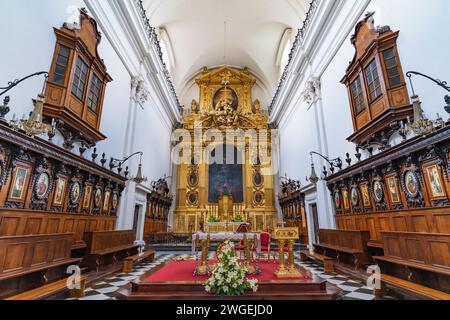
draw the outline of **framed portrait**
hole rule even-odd
[[[388,177],[387,180],[388,189],[391,201],[394,204],[399,204],[402,202],[401,199],[398,183],[397,178],[396,176],[390,176],[392,177]]]
[[[343,190],[342,193],[343,203],[345,211],[346,210],[350,210],[349,198],[349,194],[347,190]]]
[[[381,181],[377,180],[376,179],[373,183],[373,188],[374,198],[377,203],[382,203],[384,199],[384,194],[383,187]]]
[[[91,200],[92,192],[93,189],[91,185],[86,185],[83,198],[83,203],[82,205],[83,209],[88,209],[90,205]]]
[[[404,180],[405,190],[411,198],[415,198],[419,195],[420,189],[419,180],[416,174],[410,171],[406,171],[404,175]]]
[[[353,187],[351,190],[351,202],[354,208],[359,206],[360,199],[360,195],[359,191],[357,187]]]
[[[67,185],[67,179],[65,178],[59,177],[56,182],[55,193],[53,204],[58,206],[62,206],[63,204],[64,199],[66,191]]]
[[[10,193],[9,198],[13,200],[23,201],[25,196],[25,193],[27,186],[26,186],[29,175],[30,169],[26,167],[21,166],[17,166],[14,171]]]
[[[342,209],[341,194],[339,192],[335,192],[334,197],[334,201],[335,207],[337,210],[341,210]]]
[[[117,192],[114,192],[112,196],[112,203],[111,201],[112,210],[115,211],[117,210],[119,203],[119,196]]]
[[[434,163],[434,165],[429,166],[425,169],[427,181],[431,192],[431,197],[434,198],[446,198],[446,194],[445,189],[443,182],[438,165]]]
[[[106,191],[104,196],[103,209],[104,212],[108,212],[109,210],[110,201],[111,195],[111,191]]]
[[[37,199],[41,200],[45,198],[49,190],[50,184],[50,177],[48,173],[46,172],[42,172],[38,177],[36,181],[34,189],[35,193]]]
[[[369,189],[367,184],[364,184],[360,185],[360,188],[363,201],[363,204],[365,208],[369,208],[371,207],[371,203],[370,198]]]
[[[192,172],[191,172],[188,178],[188,182],[191,187],[195,187],[199,184],[198,173],[194,171]]]
[[[261,187],[264,183],[264,179],[261,173],[260,172],[256,172],[253,176],[253,182],[256,187]]]
[[[97,189],[96,190],[94,196],[94,204],[95,208],[100,208],[103,194],[102,190],[99,188]]]
[[[70,200],[72,204],[77,204],[80,202],[81,196],[81,186],[80,182],[74,182],[71,187],[70,190],[69,195],[70,193]]]

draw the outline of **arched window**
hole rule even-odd
[[[291,51],[292,47],[292,29],[288,28],[284,32],[280,41],[278,52],[276,60],[276,66],[278,67],[279,75],[280,77],[289,61],[289,55]]]

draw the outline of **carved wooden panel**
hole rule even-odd
[[[49,264],[64,259],[70,258],[73,241],[73,234],[55,234],[51,235],[29,236],[7,237],[8,238],[0,237],[0,277],[5,276],[9,273],[16,273],[24,269]]]
[[[406,260],[412,262],[446,269],[447,273],[450,268],[450,234],[435,234],[413,233],[391,232],[382,232],[385,256],[398,259]]]
[[[84,232],[93,231],[109,231],[115,229],[116,217],[104,217],[80,215],[68,214],[57,214],[49,212],[21,211],[12,211],[0,209],[0,237],[7,236],[26,236],[31,235],[74,232],[75,245],[79,246],[84,245],[83,236]],[[104,225],[97,224],[100,221],[105,221]]]

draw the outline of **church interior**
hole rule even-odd
[[[450,300],[450,86],[449,42],[445,30],[450,4],[448,0],[229,0],[21,0],[0,2],[2,41],[0,72],[0,300],[185,300],[212,301],[226,298],[236,300]]]

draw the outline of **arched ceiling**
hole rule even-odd
[[[152,26],[165,30],[162,39],[171,52],[172,56],[169,60],[174,64],[170,70],[176,90],[181,100],[192,85],[193,77],[202,70],[203,66],[212,67],[226,65],[232,66],[247,67],[259,81],[259,87],[271,98],[274,94],[279,81],[280,69],[277,65],[277,56],[283,35],[287,29],[293,29],[292,35],[295,36],[297,29],[301,28],[309,7],[310,0],[156,0],[144,0],[143,3]]]

